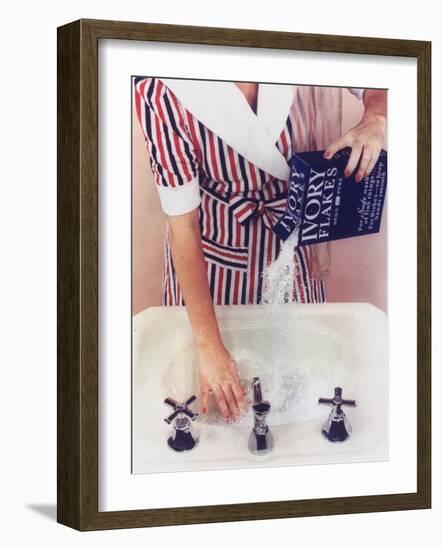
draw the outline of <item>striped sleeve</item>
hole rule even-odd
[[[165,86],[161,80],[154,78],[134,79],[134,101],[137,116],[144,134],[154,177],[163,210],[167,215],[181,215],[189,212],[197,208],[201,202],[199,185],[197,155],[194,147],[186,128],[181,104],[173,93]]]
[[[350,92],[360,100],[362,99],[365,88],[347,88]]]

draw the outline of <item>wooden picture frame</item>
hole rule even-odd
[[[58,28],[58,366],[58,454],[57,458],[58,492],[58,522],[82,531],[90,530],[323,515],[430,508],[431,504],[431,432],[430,327],[431,305],[430,257],[431,237],[430,233],[431,107],[431,46],[430,42],[342,36],[321,35],[94,20],[79,20]],[[98,150],[98,43],[99,39],[115,39],[294,50],[410,57],[417,59],[418,81],[418,187],[417,204],[418,226],[417,261],[418,268],[417,383],[417,489],[415,493],[223,505],[107,512],[98,512],[98,170],[97,164]]]

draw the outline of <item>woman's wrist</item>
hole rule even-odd
[[[212,349],[218,347],[223,347],[223,343],[218,329],[215,333],[209,333],[205,331],[195,334],[195,339],[197,347],[199,350]]]
[[[376,120],[380,123],[386,125],[387,109],[387,96],[385,90],[366,90],[364,96],[364,114],[363,118],[371,119]]]
[[[386,116],[381,110],[371,109],[365,112],[362,119],[365,122],[373,123],[377,125],[384,130],[386,129],[387,121]]]

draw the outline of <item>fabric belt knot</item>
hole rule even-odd
[[[232,195],[229,200],[230,206],[236,218],[240,224],[245,225],[250,222],[253,218],[261,217],[265,226],[270,230],[274,226],[285,211],[288,197],[284,194],[269,198],[261,197],[245,197],[242,195]]]

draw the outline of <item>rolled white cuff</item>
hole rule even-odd
[[[162,208],[165,214],[173,216],[186,214],[196,209],[200,205],[201,201],[198,176],[189,182],[177,187],[168,187],[156,185],[157,187]]]
[[[348,88],[348,90],[360,100],[362,97],[365,89],[363,88]]]

